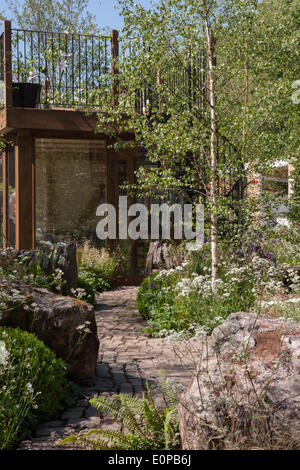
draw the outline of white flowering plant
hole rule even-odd
[[[284,265],[276,265],[276,257],[267,247],[262,235],[254,232],[249,234],[245,239],[240,239],[240,244],[222,245],[220,249],[219,277],[217,281],[217,292],[213,294],[212,289],[209,250],[204,248],[200,253],[187,253],[184,262],[175,269],[163,269],[144,280],[139,290],[137,301],[139,311],[147,320],[149,325],[145,331],[153,336],[167,336],[174,337],[195,336],[198,326],[201,336],[204,330],[208,335],[217,326],[225,320],[230,313],[240,311],[260,311],[262,307],[262,302],[275,295],[283,295],[286,289],[283,282],[282,269]],[[288,286],[294,293],[299,286],[299,278],[295,275],[291,277],[292,283]]]

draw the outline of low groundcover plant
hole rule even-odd
[[[66,366],[62,360],[56,358],[55,354],[41,341],[33,334],[17,329],[5,327],[0,327],[0,445],[0,449],[7,449],[12,447],[35,425],[40,421],[51,419],[62,407],[61,403],[67,393],[67,385],[65,377]]]

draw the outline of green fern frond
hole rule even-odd
[[[166,378],[162,371],[159,371],[160,376],[158,380],[159,386],[160,390],[161,389],[165,399],[168,406],[173,407],[171,408],[176,407],[178,402],[178,398],[175,392],[174,391],[174,386],[171,382],[170,384],[170,379]]]
[[[175,436],[177,424],[177,410],[176,408],[172,408],[167,411],[165,415],[164,426],[164,432],[165,450],[170,450],[172,447],[173,441]]]
[[[146,385],[147,389],[141,398],[127,394],[120,394],[112,398],[108,398],[103,396],[96,396],[90,400],[90,404],[102,413],[106,413],[115,421],[121,424],[125,430],[125,432],[111,430],[92,429],[82,437],[70,436],[59,443],[62,444],[67,444],[79,445],[87,449],[100,450],[156,450],[165,449],[169,450],[177,446],[175,437],[178,430],[178,422],[176,406],[171,406],[175,400],[169,384],[165,382],[163,387],[167,397],[167,401],[170,406],[161,410],[157,408],[148,383]]]
[[[114,397],[113,399],[109,399],[100,395],[89,400],[89,403],[99,411],[103,413],[107,413],[108,414],[118,422],[124,423],[123,422],[126,418],[126,414],[120,409],[120,405],[118,396]]]
[[[72,435],[70,436],[69,436],[58,443],[58,445],[62,445],[69,444],[76,445],[78,441],[78,440],[77,436],[73,435]]]

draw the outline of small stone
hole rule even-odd
[[[35,435],[38,439],[38,437],[49,436],[53,433],[54,433],[58,430],[55,428],[51,428],[44,427],[40,428],[37,428],[35,431]]]
[[[46,425],[45,426],[42,424],[38,427],[52,427],[50,428],[61,427],[63,425],[63,421],[61,420],[57,420],[55,421],[50,421],[44,424]]]
[[[91,407],[87,409],[86,409],[84,414],[85,414],[86,419],[87,418],[94,418],[94,417],[99,419],[100,417],[100,413],[96,408],[92,407]]]
[[[87,400],[83,399],[78,399],[76,402],[76,406],[86,408],[90,406],[89,401],[86,399]]]
[[[65,420],[69,420],[73,419],[80,418],[83,416],[83,412],[84,408],[82,407],[77,407],[70,410],[65,411],[61,416],[61,418]]]
[[[131,384],[127,383],[122,383],[120,387],[120,393],[131,394],[133,393],[133,388]]]
[[[98,377],[105,378],[110,378],[111,376],[110,372],[109,371],[109,367],[105,364],[97,364],[96,369],[96,374]]]
[[[87,428],[91,429],[92,428],[99,428],[100,426],[100,420],[99,416],[97,417],[91,417],[83,421],[82,422],[81,427],[82,429]]]

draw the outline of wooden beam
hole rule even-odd
[[[27,130],[31,132],[36,131],[48,131],[66,133],[74,133],[75,137],[79,133],[86,133],[88,137],[94,135],[101,140],[100,136],[106,134],[97,131],[97,113],[95,112],[88,114],[84,111],[58,110],[54,110],[27,108],[12,108],[0,111],[0,133],[14,133],[18,134],[21,130]],[[126,135],[133,137],[133,132],[121,133],[122,139]],[[124,120],[127,118],[124,114]]]
[[[13,104],[12,87],[12,60],[11,37],[11,22],[6,20],[4,22],[4,37],[3,35],[4,43],[3,41],[4,49],[4,107],[7,109],[12,108]]]
[[[30,249],[34,247],[35,243],[35,186],[34,182],[35,178],[35,166],[34,143],[34,138],[30,135],[18,135],[15,153],[16,197],[16,249]]]

